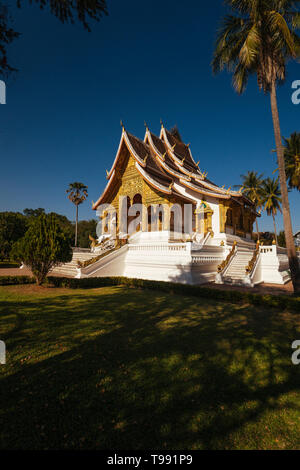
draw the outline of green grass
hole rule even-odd
[[[291,343],[300,337],[300,318],[298,314],[242,304],[217,303],[212,299],[199,299],[125,287],[109,287],[87,290],[50,289],[28,285],[0,287],[0,339],[5,340],[7,348],[7,365],[0,365],[0,448],[21,449],[160,449],[300,449],[300,366],[293,366]]]

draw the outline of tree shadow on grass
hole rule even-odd
[[[98,289],[99,294],[80,293],[13,305],[22,314],[27,315],[27,321],[8,338],[7,347],[11,352],[12,369],[1,379],[1,420],[4,424],[1,430],[1,448],[43,449],[47,448],[124,449],[179,449],[264,448],[269,446],[295,448],[299,433],[299,390],[300,382],[299,371],[291,362],[291,342],[299,336],[299,321],[296,315],[269,311],[244,305],[235,305],[161,293],[120,288]],[[20,342],[24,345],[24,355],[37,353],[36,362],[20,362],[16,349]]]

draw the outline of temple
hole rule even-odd
[[[122,276],[136,278],[194,284],[201,284],[209,282],[239,284],[250,286],[263,282],[283,284],[289,280],[288,261],[285,250],[276,246],[265,247],[254,243],[252,236],[253,224],[259,215],[254,205],[242,192],[219,186],[212,182],[204,170],[205,162],[194,160],[189,144],[185,144],[176,128],[169,131],[162,124],[159,137],[152,133],[147,126],[143,141],[130,133],[123,126],[118,150],[110,170],[106,172],[107,182],[105,189],[93,206],[98,218],[97,239],[91,238],[92,243],[90,253],[74,252],[72,262],[55,270],[78,278],[87,277]]]
[[[189,224],[191,233],[185,233],[188,237],[200,242],[208,235],[219,243],[229,238],[233,235],[251,241],[253,224],[258,215],[252,202],[240,192],[229,189],[221,188],[208,179],[206,173],[200,169],[199,162],[195,163],[189,145],[183,143],[178,132],[170,132],[162,126],[159,138],[146,128],[144,140],[139,139],[123,129],[118,151],[111,169],[107,174],[108,183],[103,193],[93,207],[96,211],[101,205],[110,204],[118,213],[120,198],[127,198],[128,210],[133,204],[140,203],[145,207],[142,216],[140,230],[145,233],[150,232],[149,214],[153,205],[168,207],[170,212],[164,218],[164,223],[159,225],[158,230],[168,232],[169,239],[174,239],[174,212],[171,208],[175,205],[180,205],[184,214],[184,205],[191,205],[193,214]]]

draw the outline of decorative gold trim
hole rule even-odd
[[[218,267],[218,273],[219,273],[223,272],[228,265],[232,258],[236,250],[237,243],[238,242],[234,241],[233,246],[230,252],[226,258]]]

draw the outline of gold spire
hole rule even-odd
[[[164,128],[164,125],[162,119],[160,119],[160,123],[162,128]]]
[[[147,131],[149,130],[148,126],[146,122],[147,121],[144,121],[144,125]]]
[[[106,174],[107,180],[109,178],[109,174],[108,170],[106,170]]]
[[[120,124],[122,128],[123,131],[125,131],[125,127],[123,122],[124,121],[120,120]]]

